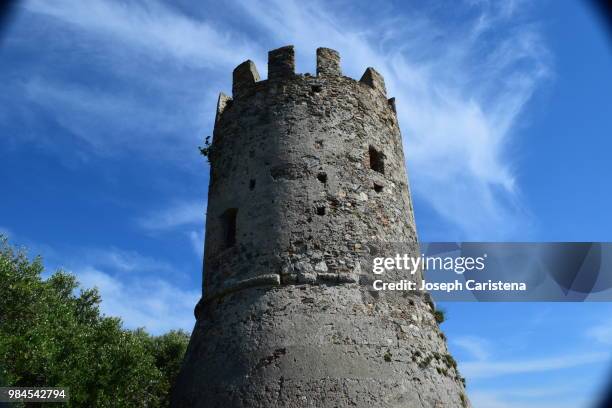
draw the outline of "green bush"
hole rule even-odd
[[[157,407],[168,406],[169,391],[178,372],[188,341],[188,334],[182,331],[173,331],[161,336],[152,336],[141,330],[123,330],[120,318],[103,316],[98,308],[101,300],[97,289],[80,289],[75,276],[59,270],[46,280],[40,276],[44,269],[40,256],[30,261],[24,251],[12,249],[5,237],[0,236],[0,383],[12,386],[61,386],[70,388],[70,407]]]

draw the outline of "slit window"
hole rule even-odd
[[[317,175],[317,179],[322,183],[326,183],[327,181],[327,174],[323,172],[322,172]]]
[[[254,190],[256,185],[256,181],[255,179],[251,179],[249,183],[249,188],[250,190]]]
[[[369,146],[369,163],[371,169],[380,173],[383,174],[385,173],[384,164],[384,157],[383,153],[375,149],[373,146]]]
[[[225,248],[229,248],[235,246],[236,242],[236,224],[238,209],[234,208],[230,208],[225,211],[222,216],[223,235],[224,243]]]
[[[374,183],[373,187],[376,193],[380,193],[383,192],[383,185],[376,183]]]

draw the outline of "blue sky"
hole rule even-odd
[[[217,93],[231,90],[231,69],[246,59],[253,59],[265,78],[267,50],[291,43],[296,46],[298,72],[315,72],[315,48],[325,46],[339,50],[345,75],[359,78],[368,65],[384,73],[390,96],[396,96],[420,239],[427,240],[612,241],[612,194],[607,176],[612,173],[612,75],[611,42],[595,13],[581,1],[526,1],[400,2],[263,2],[176,2],[172,1],[22,1],[0,41],[0,176],[3,183],[0,204],[0,228],[15,242],[43,255],[49,268],[62,267],[77,274],[84,285],[100,287],[105,313],[122,316],[127,327],[144,326],[155,334],[181,327],[190,330],[193,323],[192,310],[199,296],[208,168],[196,148],[211,132]],[[609,349],[612,344],[612,306],[608,304],[448,304],[445,328],[476,407],[587,407],[611,369]]]

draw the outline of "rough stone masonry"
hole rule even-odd
[[[206,226],[203,296],[196,308],[196,323],[172,399],[173,407],[469,407],[464,384],[434,317],[434,306],[426,293],[374,293],[368,283],[371,276],[365,260],[391,242],[417,243],[416,231],[394,99],[387,99],[383,76],[369,67],[359,81],[341,75],[340,54],[324,47],[317,50],[317,75],[295,74],[294,47],[286,46],[269,52],[267,80],[261,80],[252,60],[240,64],[233,72],[232,97],[219,95],[213,139],[209,152],[211,169]]]

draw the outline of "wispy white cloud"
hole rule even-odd
[[[49,62],[42,74],[38,70],[10,83],[5,91],[15,103],[12,109],[20,113],[0,119],[5,122],[19,116],[25,121],[22,132],[10,139],[18,138],[53,150],[57,142],[57,134],[52,140],[34,124],[42,119],[40,114],[33,117],[28,112],[38,107],[51,114],[54,122],[63,128],[65,134],[72,138],[73,153],[81,160],[89,154],[110,156],[139,154],[187,167],[195,168],[201,161],[195,146],[210,132],[216,96],[231,69],[240,62],[244,55],[256,52],[257,44],[240,31],[217,27],[212,22],[194,18],[171,6],[155,0],[132,2],[92,0],[88,4],[66,0],[44,1],[32,0],[23,3],[23,20],[46,32],[45,36],[54,46],[43,51]],[[17,30],[13,42],[22,48],[38,43],[29,29]],[[63,72],[78,70],[85,74],[65,76]],[[40,53],[38,46],[32,52]]]
[[[59,248],[34,242],[24,237],[17,237],[11,235],[11,245],[24,246],[29,250],[29,256],[43,255],[45,267],[43,278],[49,278],[58,268],[74,274],[77,278],[82,289],[97,287],[100,292],[102,301],[100,307],[102,312],[108,316],[120,317],[127,328],[145,327],[150,333],[160,334],[172,329],[182,329],[191,331],[195,322],[193,310],[201,294],[199,285],[186,278],[184,273],[163,260],[143,255],[136,251],[116,248],[66,247]]]
[[[422,14],[392,16],[388,13],[360,21],[346,12],[339,12],[321,3],[309,3],[309,7],[293,1],[270,1],[265,8],[251,2],[243,2],[244,9],[276,40],[295,43],[302,52],[313,52],[316,47],[324,45],[338,49],[342,55],[344,69],[350,73],[359,68],[372,65],[384,75],[391,95],[396,96],[399,119],[402,130],[413,192],[435,209],[449,224],[459,228],[459,236],[465,239],[496,239],[512,236],[516,224],[525,231],[529,216],[520,201],[520,192],[513,169],[515,165],[508,147],[519,116],[535,90],[551,72],[549,54],[535,26],[521,21],[510,8],[491,4],[474,4],[475,17],[460,25],[435,21]]]
[[[211,126],[213,95],[224,84],[229,87],[229,73],[236,64],[249,57],[259,63],[260,72],[265,73],[265,50],[289,43],[296,44],[299,64],[314,65],[314,50],[319,46],[330,46],[341,51],[344,71],[357,78],[367,66],[375,66],[385,77],[390,94],[396,97],[413,193],[442,217],[440,232],[431,229],[428,239],[505,239],[520,231],[524,235],[530,225],[528,210],[523,207],[516,179],[513,136],[525,107],[542,82],[552,75],[550,55],[535,23],[529,20],[528,6],[514,2],[469,2],[453,4],[462,19],[439,19],[425,8],[418,12],[406,7],[400,14],[390,6],[369,10],[366,2],[349,9],[340,3],[282,1],[240,2],[231,6],[236,18],[249,22],[248,31],[223,17],[213,21],[195,18],[155,0],[129,3],[97,0],[88,3],[32,0],[24,5],[30,14],[51,19],[66,30],[75,30],[83,35],[62,37],[95,45],[97,62],[107,65],[118,80],[129,78],[133,95],[102,92],[84,86],[57,84],[40,78],[26,85],[31,100],[54,112],[62,125],[84,138],[94,149],[119,151],[123,143],[132,151],[150,151],[152,146],[161,159],[184,157],[186,144],[193,148],[198,141],[185,135],[202,134]],[[209,87],[194,88],[196,76],[204,77]],[[170,81],[163,72],[181,73]],[[138,93],[153,87],[156,96]],[[194,71],[182,72],[176,67],[186,67]],[[101,124],[103,132],[91,131]],[[142,131],[143,123],[154,127]],[[152,65],[158,68],[150,72],[146,68]],[[203,120],[200,112],[210,112]],[[353,11],[366,7],[362,14]],[[175,109],[178,103],[186,109]]]
[[[189,237],[192,248],[194,252],[198,258],[202,258],[204,254],[204,233],[196,231],[189,231]]]
[[[239,63],[241,58],[253,51],[252,44],[244,33],[237,31],[221,31],[208,21],[197,20],[157,1],[147,1],[127,2],[100,0],[92,0],[85,2],[62,0],[49,1],[41,0],[30,0],[23,5],[30,12],[47,16],[91,34],[107,38],[113,47],[121,46],[128,47],[137,52],[144,52],[151,56],[190,66],[201,67],[213,67],[230,65]]]
[[[195,321],[193,315],[193,309],[199,298],[200,294],[198,290],[183,290],[162,279],[151,277],[147,279],[128,279],[124,276],[119,278],[91,266],[87,266],[74,271],[83,287],[97,287],[102,297],[101,310],[105,315],[121,317],[126,327],[131,328],[144,327],[148,331],[154,334],[160,334],[172,329],[182,328],[190,332]]]
[[[485,360],[490,356],[490,342],[483,338],[475,336],[461,336],[452,339],[453,344],[457,345],[468,352],[475,359],[480,361]]]
[[[522,394],[520,391],[514,396],[509,398],[497,389],[493,391],[477,391],[470,393],[470,400],[473,407],[478,408],[565,408],[588,407],[593,406],[593,402],[582,396],[570,395],[563,392],[556,394],[550,394],[545,398],[535,398]],[[545,389],[541,391],[547,392]]]
[[[180,152],[186,160],[190,158],[185,149],[185,143],[191,142],[192,158],[197,158],[195,147],[198,141],[197,128],[185,124],[185,115],[196,115],[195,109],[172,110],[165,104],[147,104],[144,96],[130,89],[112,91],[39,78],[33,78],[23,84],[23,95],[31,106],[38,106],[51,112],[56,123],[88,146],[87,150],[103,155],[120,153],[129,154],[151,152],[172,157]]]
[[[494,382],[489,386],[479,387],[470,390],[470,400],[475,408],[549,408],[556,407],[563,408],[590,407],[595,406],[596,393],[585,393],[589,388],[594,388],[592,382],[587,379],[574,377],[571,381],[553,382],[552,384],[546,379],[542,379],[538,384],[526,385],[507,383],[501,387]]]
[[[150,233],[180,233],[187,239],[194,253],[198,258],[202,258],[203,254],[204,236],[204,222],[206,215],[206,204],[196,200],[194,201],[177,201],[164,208],[152,211],[137,220],[138,225],[146,231]]]
[[[604,345],[612,345],[612,320],[610,320],[593,326],[586,331],[586,336]]]
[[[579,354],[555,356],[546,358],[524,359],[519,359],[508,361],[501,361],[491,360],[485,361],[463,362],[461,365],[461,372],[469,379],[488,378],[514,374],[551,371],[558,370],[607,361],[610,357],[610,353],[606,352],[590,352]]]
[[[127,328],[144,327],[153,334],[159,334],[172,329],[181,328],[190,331],[194,323],[193,309],[200,295],[199,285],[194,285],[188,289],[181,287],[178,282],[187,280],[186,285],[192,284],[182,271],[178,270],[171,264],[163,260],[143,255],[136,251],[116,248],[73,248],[71,255],[63,251],[51,251],[59,267],[76,275],[82,288],[98,287],[102,298],[101,309],[106,315],[120,317]],[[47,275],[53,271],[47,271]]]
[[[105,249],[97,248],[91,249],[81,249],[79,256],[69,261],[70,265],[85,259],[91,264],[101,268],[110,268],[117,271],[124,272],[140,272],[144,271],[153,272],[174,272],[173,268],[169,263],[147,256],[141,254],[135,251],[122,250],[117,248],[113,248]]]
[[[153,211],[138,219],[137,222],[143,228],[150,231],[160,231],[176,229],[178,227],[192,227],[196,225],[202,225],[204,221],[206,212],[206,205],[201,201],[196,200],[194,201],[183,201],[173,203],[167,207],[159,210]]]

